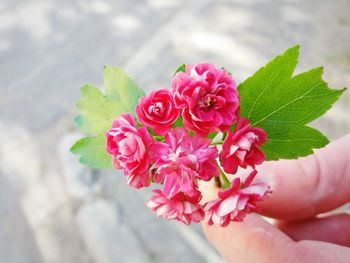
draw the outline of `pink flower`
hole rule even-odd
[[[202,206],[199,203],[201,196],[199,195],[193,197],[189,197],[182,193],[181,192],[171,198],[166,197],[161,190],[152,190],[155,194],[147,204],[148,207],[154,212],[156,212],[157,216],[165,218],[169,220],[175,219],[189,225],[192,221],[195,222],[200,222],[204,218],[204,214]]]
[[[244,217],[248,214],[257,210],[257,202],[263,200],[264,197],[271,192],[268,185],[264,183],[257,183],[249,185],[256,173],[255,169],[252,173],[243,184],[240,190],[241,184],[239,177],[233,180],[230,188],[219,191],[218,195],[218,199],[213,200],[207,203],[204,208],[205,212],[205,219],[209,225],[214,225],[226,226],[232,221],[243,221]]]
[[[219,158],[222,166],[225,172],[234,174],[237,172],[238,166],[245,168],[248,166],[255,167],[255,165],[260,164],[265,160],[265,155],[259,148],[266,140],[266,134],[264,130],[255,127],[251,127],[249,122],[247,119],[241,118],[237,123],[236,127],[235,132],[229,131],[227,136],[222,146],[222,150],[220,153]]]
[[[128,184],[133,187],[138,188],[150,185],[151,176],[149,172],[150,158],[147,149],[153,142],[152,138],[145,127],[137,128],[131,115],[128,112],[127,114],[123,114],[114,121],[110,130],[106,134],[107,150],[113,157],[113,163],[116,168],[125,170],[124,172],[128,179]]]
[[[174,197],[176,195],[181,192],[185,193],[189,196],[193,196],[198,195],[199,191],[198,190],[196,179],[196,175],[197,175],[196,171],[185,165],[181,163],[170,162],[160,166],[154,176],[155,182],[158,183],[163,183],[163,189],[162,191],[164,195],[170,198]]]
[[[182,114],[184,125],[198,134],[204,136],[211,132],[226,131],[234,122],[238,113],[238,106],[239,100],[235,82],[232,78],[225,70],[215,68],[213,64],[204,63],[206,64],[186,65],[186,72],[178,72],[175,76],[172,82],[172,91],[174,95],[175,104],[178,108],[183,109]]]
[[[165,136],[165,143],[160,143],[152,145],[157,147],[162,150],[157,150],[162,154],[157,157],[155,162],[151,169],[155,171],[154,178],[156,183],[164,183],[163,194],[169,198],[172,198],[180,192],[183,192],[190,196],[194,196],[198,194],[197,179],[208,181],[213,177],[219,175],[219,172],[216,160],[218,153],[216,147],[209,147],[210,140],[203,137],[195,136],[191,137],[184,128],[180,127],[173,129]]]
[[[174,100],[170,91],[165,89],[161,89],[159,90],[155,90],[146,96],[140,98],[139,102],[135,109],[136,115],[140,123],[152,128],[156,134],[161,135],[166,134],[169,130],[171,126],[176,120],[179,117],[180,113],[179,109],[175,108]]]

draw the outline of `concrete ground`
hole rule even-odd
[[[136,262],[220,262],[220,258],[203,237],[199,225],[189,228],[176,223],[159,220],[143,205],[150,194],[146,191],[134,191],[126,187],[123,177],[112,172],[91,171],[79,165],[75,156],[68,154],[69,147],[79,135],[72,120],[77,113],[74,104],[80,95],[79,86],[87,82],[102,86],[102,67],[106,64],[122,66],[146,90],[162,87],[169,87],[170,77],[178,64],[206,61],[221,65],[230,70],[237,82],[242,81],[270,59],[287,48],[299,43],[301,47],[299,71],[322,65],[326,68],[324,77],[331,87],[340,88],[350,85],[350,2],[346,0],[283,0],[192,0],[147,0],[114,1],[102,0],[2,0],[0,4],[0,246],[0,261],[10,263],[35,262],[79,262],[83,263]],[[350,131],[350,97],[348,91],[324,117],[312,124],[332,139],[338,138]]]

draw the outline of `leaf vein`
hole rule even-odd
[[[253,123],[252,126],[256,126],[259,123],[265,120],[269,117],[273,115],[277,112],[281,110],[291,104],[303,98],[313,90],[322,84],[323,83],[318,83],[318,84],[314,86],[308,91],[302,95],[283,105],[270,113],[261,119]]]
[[[265,87],[261,92],[258,97],[254,102],[251,108],[247,118],[249,119],[256,105],[256,104],[260,99],[266,90],[277,77],[278,77],[282,70],[284,65],[286,64],[286,61],[284,61],[282,65],[276,74],[272,79]]]

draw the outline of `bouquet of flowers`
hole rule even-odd
[[[73,153],[81,155],[80,161],[90,167],[99,169],[112,167],[123,170],[128,185],[137,189],[148,187],[152,184],[159,185],[146,205],[160,217],[178,220],[186,224],[206,220],[208,224],[226,226],[232,221],[242,221],[246,214],[256,211],[260,202],[273,191],[265,182],[254,180],[257,173],[256,166],[267,160],[291,159],[312,154],[312,149],[322,147],[329,142],[320,132],[306,125],[326,112],[345,90],[332,90],[321,78],[323,68],[316,68],[292,77],[297,62],[299,46],[295,46],[274,59],[237,87],[232,75],[226,69],[217,67],[209,63],[200,63],[192,65],[182,65],[176,70],[171,82],[171,89],[156,89],[146,95],[122,69],[108,66],[104,67],[104,81],[107,93],[102,94],[100,90],[89,84],[82,87],[83,96],[77,103],[80,114],[76,119],[77,126],[83,131],[91,135],[76,142],[71,149]],[[220,189],[217,198],[203,203],[199,182],[212,180]]]

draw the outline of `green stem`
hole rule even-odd
[[[164,141],[164,137],[162,136],[153,136],[157,141],[162,142]]]
[[[225,189],[229,188],[231,185],[231,184],[227,177],[226,176],[225,172],[224,172],[220,166],[218,166],[220,171],[220,179],[222,188]]]
[[[224,132],[223,134],[222,141],[224,141],[226,139],[227,135],[228,132]]]
[[[210,146],[211,145],[220,145],[224,142],[222,141],[217,141],[215,142],[211,142]]]

